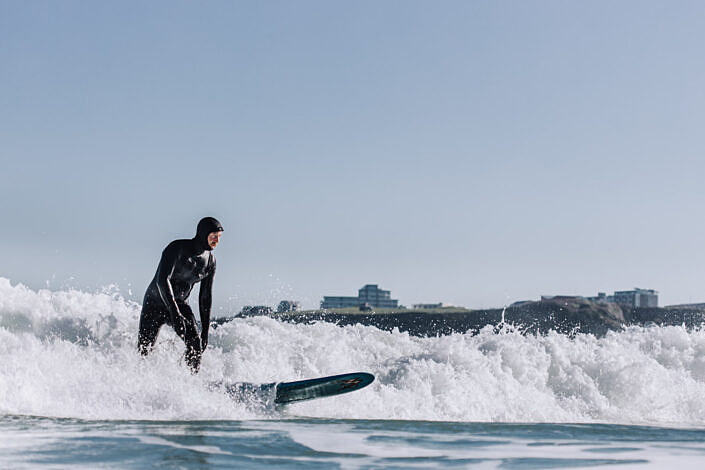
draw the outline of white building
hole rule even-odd
[[[321,304],[321,308],[345,308],[358,307],[367,304],[373,307],[384,308],[398,308],[398,300],[391,299],[391,291],[379,289],[378,285],[374,284],[367,284],[358,291],[358,297],[325,296]]]
[[[635,288],[634,290],[628,291],[614,291],[614,302],[623,306],[630,307],[658,307],[658,292],[652,289],[645,289]]]
[[[635,288],[634,290],[626,291],[615,291],[613,295],[607,295],[603,292],[598,292],[598,295],[594,297],[570,296],[542,296],[541,300],[545,300],[565,298],[582,299],[584,298],[589,301],[600,303],[616,303],[624,307],[632,308],[645,307],[658,307],[658,292],[652,289],[645,289]]]

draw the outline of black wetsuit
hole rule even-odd
[[[145,292],[139,326],[139,350],[144,356],[152,349],[161,326],[165,324],[171,325],[186,344],[186,360],[192,371],[197,372],[200,366],[202,353],[207,344],[212,296],[212,287],[216,264],[207,241],[209,233],[223,231],[222,225],[213,217],[206,217],[199,222],[196,236],[192,239],[175,240],[164,249],[155,275]],[[188,303],[188,298],[196,282],[201,282],[199,294],[199,306],[201,321],[201,333],[199,333],[194,315]]]

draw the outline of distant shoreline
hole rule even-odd
[[[599,336],[634,325],[643,326],[651,324],[666,326],[671,325],[699,326],[705,322],[705,304],[644,308],[623,308],[615,304],[598,303],[582,299],[557,299],[525,303],[521,305],[502,308],[472,310],[460,307],[445,307],[427,310],[405,309],[375,309],[367,312],[352,308],[344,309],[312,310],[266,315],[279,320],[294,323],[309,323],[324,321],[343,326],[358,324],[373,326],[388,331],[396,329],[414,336],[426,337],[471,332],[475,333],[486,326],[514,325],[524,333],[532,334],[553,331],[566,334],[587,333]],[[238,317],[216,319],[215,324],[221,324]]]

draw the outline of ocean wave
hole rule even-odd
[[[124,299],[115,291],[97,292],[32,290],[0,277],[0,414],[101,419],[189,420],[236,419],[260,419],[282,414],[328,418],[347,418],[500,422],[595,422],[670,425],[705,425],[705,331],[675,326],[631,327],[599,337],[588,334],[565,335],[554,332],[540,335],[523,334],[510,326],[498,329],[491,325],[474,334],[456,334],[426,338],[359,325],[341,327],[330,323],[291,324],[264,317],[236,319],[213,330],[200,375],[191,375],[183,363],[183,344],[169,328],[163,328],[154,353],[144,359],[136,353],[137,329],[140,306]],[[336,374],[353,371],[369,371],[378,379],[364,390],[342,396],[291,405],[283,411],[258,407],[256,401],[236,401],[208,385],[213,382],[276,382]]]

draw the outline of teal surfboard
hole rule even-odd
[[[371,373],[358,372],[290,382],[257,384],[247,383],[233,383],[225,385],[221,383],[211,385],[218,388],[224,387],[225,391],[233,398],[239,401],[253,397],[271,396],[274,390],[274,402],[277,406],[302,401],[338,395],[362,389],[374,381],[374,377]]]
[[[337,395],[354,391],[365,387],[374,381],[374,377],[372,374],[361,372],[351,373],[291,382],[285,382],[277,384],[275,403],[279,404],[283,404]]]

